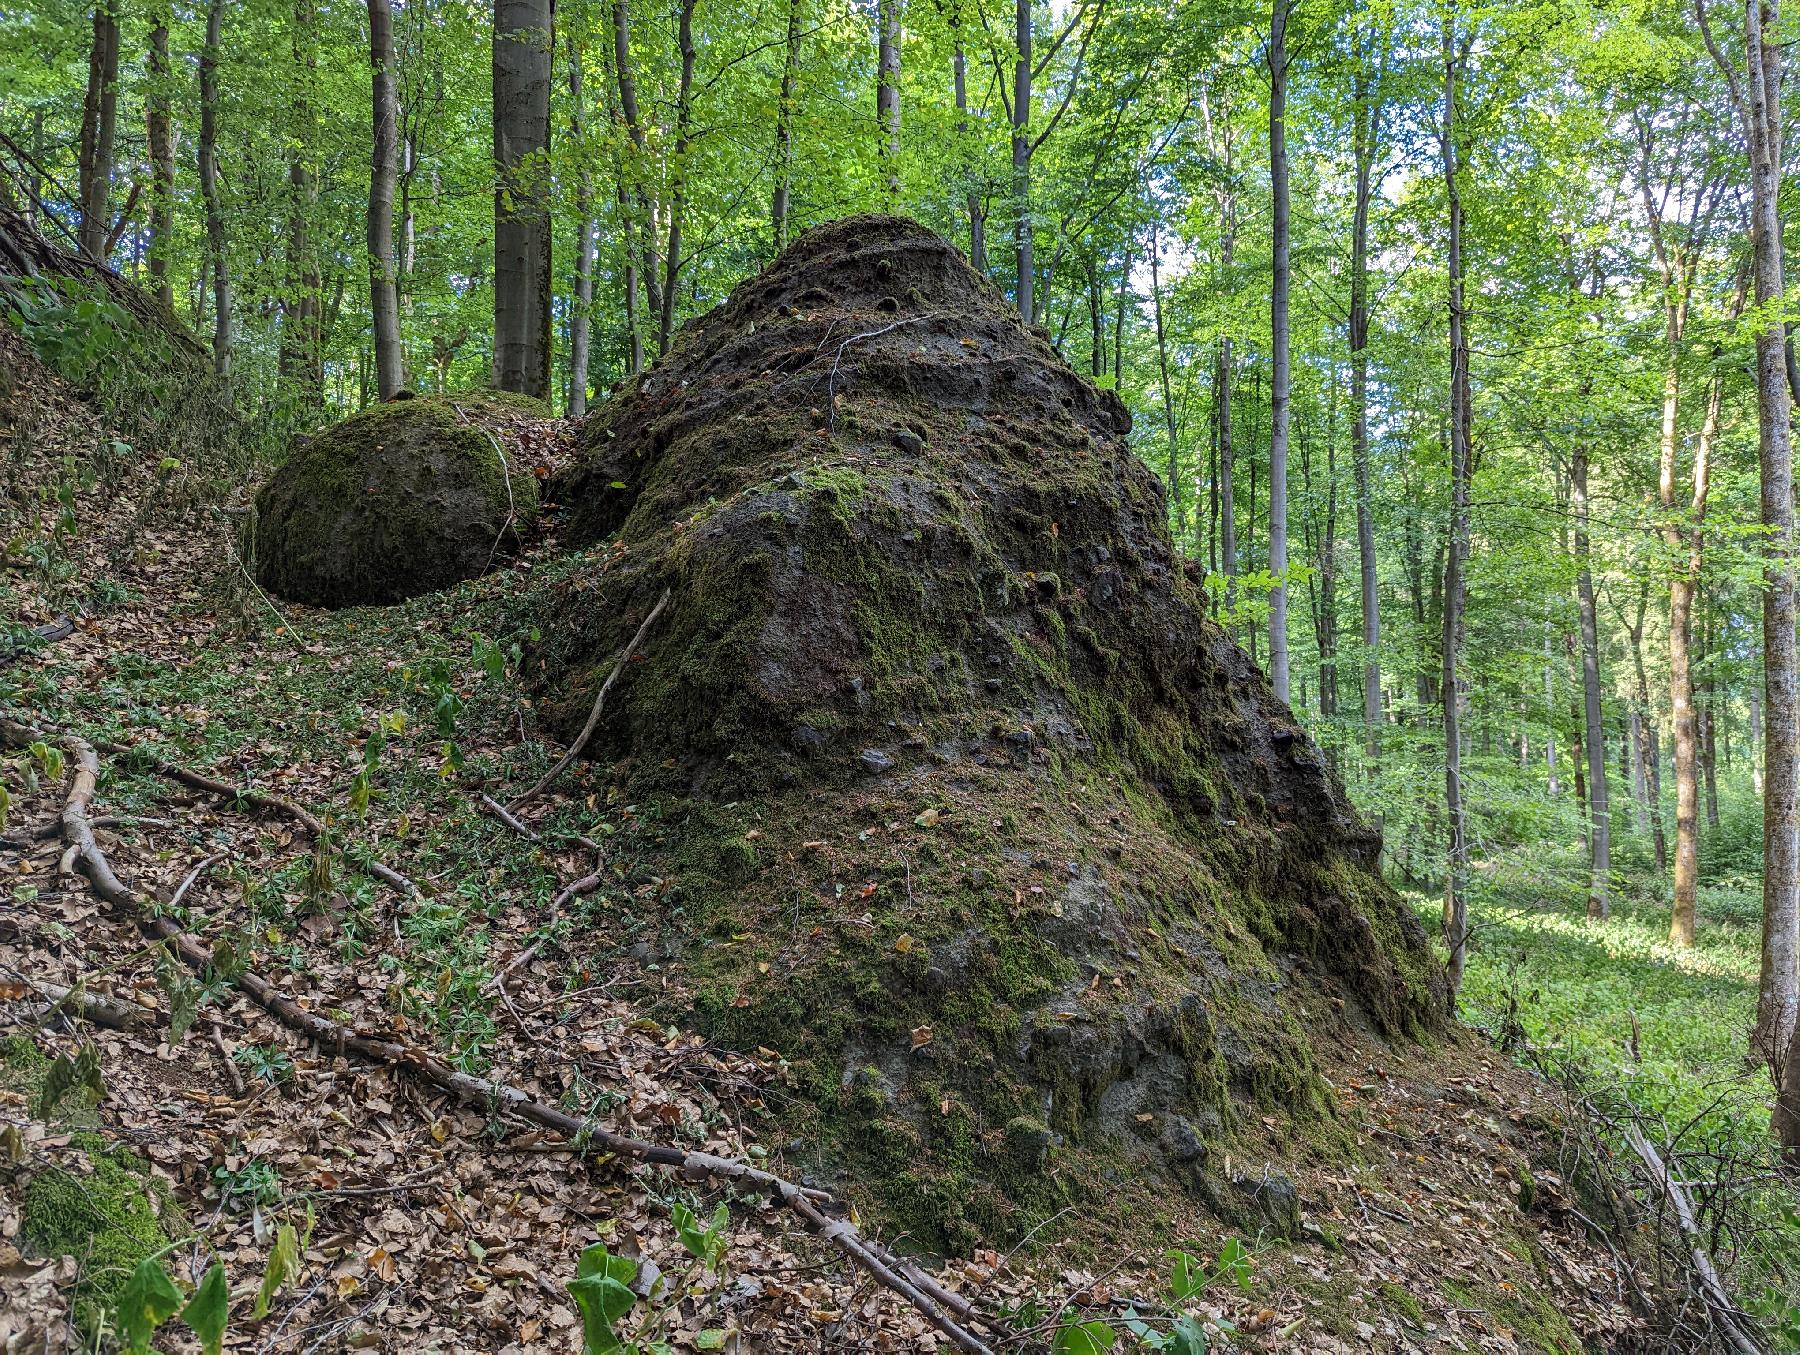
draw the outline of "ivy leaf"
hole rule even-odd
[[[221,1262],[215,1260],[180,1314],[181,1319],[193,1330],[200,1340],[204,1355],[221,1355],[222,1341],[228,1320],[229,1290],[225,1269]]]
[[[251,1316],[253,1320],[260,1320],[267,1315],[273,1297],[298,1268],[299,1260],[298,1237],[292,1225],[282,1225],[277,1232],[275,1243],[270,1253],[262,1283]]]
[[[168,1276],[159,1258],[147,1258],[134,1269],[118,1295],[116,1318],[128,1351],[141,1355],[150,1350],[150,1340],[156,1328],[181,1306],[181,1296]]]

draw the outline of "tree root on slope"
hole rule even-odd
[[[966,1355],[994,1355],[993,1348],[969,1329],[980,1324],[1008,1338],[1013,1333],[879,1242],[862,1236],[852,1222],[826,1213],[835,1204],[827,1193],[803,1187],[743,1162],[625,1136],[536,1100],[517,1087],[456,1070],[425,1050],[354,1030],[304,1006],[255,973],[243,971],[232,982],[276,1020],[324,1048],[357,1055],[417,1077],[469,1105],[487,1110],[502,1109],[566,1136],[571,1151],[583,1156],[613,1155],[678,1170],[690,1181],[716,1177],[764,1194],[788,1207],[820,1238],[885,1287],[906,1300],[930,1325]],[[101,769],[95,745],[66,731],[60,735],[75,773],[60,819],[63,839],[95,893],[110,905],[129,911],[145,931],[163,940],[190,968],[203,973],[214,964],[211,951],[120,880],[94,836],[89,813]],[[158,762],[156,771],[191,787],[276,809],[321,836],[325,826],[301,806],[269,793],[240,790],[169,763]],[[0,719],[0,742],[19,748],[44,737],[38,731],[12,720]],[[384,867],[380,878],[417,892],[405,877]],[[110,754],[133,756],[135,750],[100,743]]]

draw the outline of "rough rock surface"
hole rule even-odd
[[[270,592],[289,599],[332,607],[392,603],[476,577],[519,544],[520,534],[536,518],[538,485],[528,466],[503,463],[504,453],[495,449],[520,398],[482,392],[398,400],[370,408],[301,442],[256,498],[254,549],[257,577]]]
[[[722,1040],[788,1061],[790,1156],[820,1176],[860,1184],[925,1246],[1016,1236],[1073,1197],[1155,1212],[1170,1180],[1257,1230],[1291,1213],[1233,1182],[1232,1143],[1270,1117],[1330,1134],[1335,1111],[1315,1068],[1314,1039],[1343,1023],[1404,1039],[1441,1022],[1444,986],[1419,924],[1374,871],[1379,837],[1359,820],[1310,741],[1243,653],[1207,617],[1202,593],[1172,549],[1160,484],[1131,451],[1122,403],[1074,374],[949,244],[910,220],[860,216],[811,231],[713,312],[687,326],[667,360],[588,417],[581,456],[550,484],[586,557],[537,600],[539,708],[559,735],[573,736],[616,655],[666,586],[672,602],[612,695],[593,743],[640,827],[616,848],[615,872],[630,900],[614,932],[692,1004],[685,1017]]]

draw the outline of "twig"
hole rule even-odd
[[[528,790],[514,800],[508,808],[514,812],[537,796],[558,777],[583,750],[598,725],[606,697],[631,656],[642,643],[647,633],[670,599],[670,590],[665,589],[631,641],[621,653],[611,672],[598,691],[586,723],[575,741],[553,768]]]
[[[552,903],[546,929],[554,927],[559,919],[563,905],[572,897],[583,896],[596,890],[603,881],[603,873],[596,871],[566,886]],[[539,953],[547,937],[541,936],[496,974],[483,991],[498,991],[504,996],[504,979],[526,964]]]
[[[827,404],[827,437],[834,435],[835,425],[835,386],[841,362],[845,352],[851,344],[884,335],[898,328],[936,318],[941,312],[933,312],[898,320],[874,330],[849,336],[838,345],[828,377]]]
[[[1684,1184],[1674,1174],[1635,1122],[1624,1125],[1624,1136],[1628,1144],[1644,1163],[1653,1181],[1671,1207],[1677,1228],[1688,1249],[1688,1255],[1699,1283],[1698,1289],[1711,1317],[1733,1350],[1740,1355],[1762,1355],[1761,1348],[1742,1327],[1739,1314],[1706,1250],[1690,1197]]]
[[[736,1160],[625,1136],[537,1100],[515,1086],[461,1071],[421,1048],[358,1032],[304,1005],[252,971],[242,970],[234,979],[236,986],[277,1020],[322,1047],[357,1055],[418,1077],[463,1102],[489,1112],[506,1111],[566,1136],[572,1152],[585,1156],[611,1154],[678,1170],[689,1180],[716,1178],[764,1193],[792,1210],[825,1242],[911,1304],[939,1332],[966,1355],[993,1355],[993,1349],[963,1324],[974,1319],[972,1306],[878,1244],[864,1238],[849,1219],[828,1217],[821,1208],[831,1197]],[[152,913],[148,904],[118,878],[93,836],[87,815],[97,786],[100,764],[93,744],[67,732],[62,737],[76,771],[61,817],[66,840],[77,850],[79,865],[97,894],[108,903],[134,912],[141,927],[166,942],[192,968],[203,973],[213,965],[212,952],[165,914]],[[0,740],[15,744],[36,733],[11,721],[0,721]],[[1009,1336],[994,1320],[978,1319]]]
[[[225,859],[228,853],[220,852],[208,856],[200,860],[181,881],[165,906],[172,911],[179,905],[181,901],[196,883],[204,872],[219,861]]]
[[[222,1027],[216,1018],[209,1022],[209,1031],[211,1042],[219,1054],[234,1088],[238,1096],[243,1096],[246,1089],[242,1073],[235,1059],[225,1045]]]

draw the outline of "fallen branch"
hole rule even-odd
[[[571,898],[592,893],[603,883],[603,876],[598,867],[594,872],[566,886],[556,897],[551,905],[550,916],[545,925],[546,930],[554,927],[560,917],[563,906]],[[483,991],[503,991],[504,980],[514,972],[525,965],[541,951],[547,937],[541,936],[499,971]]]
[[[533,1098],[518,1087],[461,1071],[422,1049],[354,1030],[306,1006],[247,969],[235,975],[233,983],[274,1018],[321,1047],[359,1056],[417,1077],[468,1105],[490,1112],[506,1111],[565,1136],[570,1152],[583,1156],[610,1154],[680,1171],[688,1180],[719,1178],[776,1199],[799,1216],[818,1237],[903,1299],[965,1355],[993,1355],[992,1349],[963,1323],[979,1322],[1003,1330],[976,1312],[971,1304],[880,1244],[864,1238],[849,1220],[829,1217],[820,1206],[832,1203],[827,1193],[804,1187],[740,1161],[625,1136]],[[167,915],[159,913],[120,880],[94,838],[88,814],[97,787],[99,764],[95,746],[73,734],[62,734],[75,773],[61,817],[64,836],[93,889],[105,902],[132,912],[141,928],[163,941],[192,968],[203,973],[213,968],[213,953]],[[11,721],[0,721],[0,741],[29,742],[37,733]],[[207,780],[189,773],[186,785]]]
[[[59,1011],[65,1010],[94,1024],[117,1030],[140,1030],[156,1020],[159,1014],[156,1010],[134,1002],[92,993],[79,984],[73,988],[41,980],[27,980],[31,988],[50,1002],[48,1007],[33,1014],[33,1020],[42,1026]]]
[[[1667,1165],[1656,1148],[1634,1122],[1624,1125],[1625,1140],[1648,1169],[1653,1183],[1669,1203],[1697,1280],[1697,1288],[1711,1318],[1731,1348],[1740,1355],[1762,1355],[1762,1349],[1743,1327],[1741,1312],[1732,1301],[1706,1249],[1691,1198],[1686,1187]]]
[[[665,589],[631,641],[621,653],[611,672],[598,691],[586,723],[575,741],[555,766],[525,793],[514,800],[508,808],[514,812],[537,796],[556,779],[583,750],[598,725],[606,697],[631,656],[642,643],[647,633],[670,599],[670,591]]]
[[[281,814],[297,824],[316,842],[327,835],[326,825],[304,807],[278,794],[246,787],[237,787],[160,759],[140,748],[98,740],[94,747],[112,757],[142,761],[159,775],[197,790]],[[398,892],[417,898],[422,893],[409,878],[381,861],[359,865]],[[16,721],[0,720],[0,736],[13,742],[22,732],[31,738],[43,737]]]
[[[73,632],[74,624],[70,616],[62,615],[51,622],[32,628],[29,632],[38,643],[23,643],[11,645],[0,651],[0,667],[9,664],[45,646],[65,638]]]

